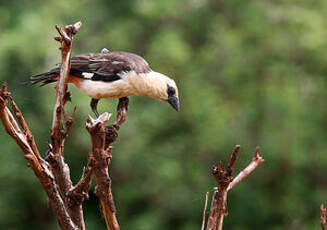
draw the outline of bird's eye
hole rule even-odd
[[[167,90],[168,96],[172,96],[175,95],[175,89],[172,87],[168,85],[167,86]]]

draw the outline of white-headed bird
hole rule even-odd
[[[178,91],[175,81],[163,74],[151,70],[148,63],[141,57],[135,54],[126,52],[111,52],[104,48],[101,53],[96,53],[82,54],[71,58],[70,62],[71,66],[69,79],[68,82],[73,84],[92,98],[91,103],[91,108],[98,118],[97,103],[102,98],[121,98],[131,96],[147,96],[168,103],[177,111],[180,109]],[[39,82],[43,85],[57,81],[59,78],[60,67],[56,67],[47,72],[30,77],[30,81],[34,84]]]

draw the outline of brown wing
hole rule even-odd
[[[137,73],[146,73],[151,71],[151,70],[147,62],[141,57],[137,55],[131,53],[123,52],[103,52],[101,53],[92,53],[79,55],[71,58],[71,67],[70,74],[77,77],[85,78],[84,73],[93,73],[93,75],[89,80],[110,82],[122,79],[120,73],[131,71],[135,71]],[[50,83],[56,81],[60,70],[61,69],[57,67],[47,72],[33,76],[31,77],[30,81],[34,84],[42,81],[42,85]]]
[[[101,75],[105,76],[109,76],[116,75],[123,72],[134,71],[137,73],[147,73],[151,70],[147,62],[141,57],[137,55],[131,53],[123,52],[107,52],[105,53],[92,53],[79,55],[71,58],[71,69],[83,72],[95,73]]]

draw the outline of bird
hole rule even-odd
[[[73,84],[91,98],[90,106],[96,117],[100,117],[96,106],[101,98],[123,98],[131,96],[145,96],[156,99],[162,102],[170,104],[176,111],[180,111],[180,105],[177,85],[174,80],[163,74],[152,70],[146,60],[140,56],[134,53],[119,51],[110,51],[104,47],[100,53],[93,53],[81,54],[70,58],[70,73],[68,82]],[[46,72],[30,77],[30,82],[33,84],[40,83],[40,87],[59,80],[60,65]]]

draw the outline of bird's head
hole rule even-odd
[[[151,71],[151,72],[147,74],[148,84],[150,85],[151,91],[149,96],[158,99],[163,102],[168,103],[177,111],[181,110],[180,109],[180,106],[178,93],[178,89],[174,80],[170,78],[163,74],[157,72]]]

